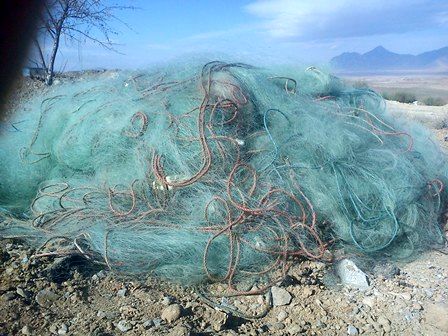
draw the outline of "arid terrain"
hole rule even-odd
[[[126,278],[97,267],[78,256],[61,258],[33,256],[35,251],[19,240],[0,239],[0,335],[169,335],[176,336],[199,335],[436,335],[448,335],[448,247],[429,251],[408,263],[376,262],[349,257],[358,266],[346,265],[344,270],[355,279],[344,279],[341,263],[333,264],[305,261],[292,267],[288,277],[265,295],[231,298],[215,298],[216,304],[212,304],[199,288],[183,287],[149,277]],[[424,123],[435,132],[443,148],[448,130],[448,106],[432,107],[387,102],[389,110],[398,117],[407,117]],[[392,88],[411,90],[427,95],[436,95],[448,99],[448,78],[362,78],[375,89]],[[27,80],[20,87],[22,100],[43,87]],[[261,318],[249,319],[248,315],[261,314]],[[207,294],[216,289],[214,285],[206,288]]]

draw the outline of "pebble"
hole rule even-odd
[[[336,264],[335,269],[337,274],[341,280],[344,285],[362,290],[366,290],[369,288],[369,284],[367,276],[363,271],[358,268],[354,262],[349,259],[344,259]]]
[[[52,303],[58,299],[58,295],[57,295],[53,292],[51,290],[43,289],[37,293],[35,299],[38,304],[43,307],[49,307]]]
[[[376,265],[373,270],[374,274],[378,276],[381,276],[386,279],[391,279],[398,275],[401,273],[400,269],[396,266],[390,263],[381,263],[377,265]]]
[[[362,303],[365,305],[370,306],[368,307],[373,308],[375,305],[376,300],[375,297],[371,296],[366,296],[368,297],[363,298]]]
[[[174,303],[175,300],[174,299],[172,296],[164,296],[161,302],[163,305],[167,306]]]
[[[288,316],[288,313],[286,311],[282,310],[282,312],[281,310],[277,316],[277,320],[280,322],[284,321]]]
[[[275,286],[274,285],[271,289],[273,306],[281,306],[290,304],[292,297],[290,293],[286,290],[282,288]]]
[[[168,306],[162,311],[161,317],[162,319],[169,323],[171,323],[175,321],[180,318],[182,311],[182,307],[178,304],[172,304]]]
[[[8,292],[2,295],[2,299],[5,301],[9,301],[13,300],[16,296],[14,292]]]
[[[29,326],[25,325],[21,330],[21,333],[24,335],[31,335],[31,328],[30,330]]]
[[[123,288],[117,291],[117,296],[121,297],[125,297],[127,293],[127,289],[125,288]]]
[[[147,320],[143,323],[143,327],[146,329],[149,329],[155,325],[153,321],[154,320]]]
[[[408,301],[412,299],[412,297],[410,293],[404,292],[406,293],[402,293],[401,295],[404,300]]]
[[[68,326],[64,323],[63,323],[58,330],[58,335],[66,335],[68,331]]]
[[[412,309],[416,311],[421,311],[423,308],[419,303],[415,303],[412,305]]]
[[[126,320],[120,320],[117,324],[117,328],[122,332],[126,332],[132,329],[132,326],[130,322]]]
[[[275,323],[274,323],[268,326],[270,328],[268,329],[274,331],[279,330],[283,330],[285,328],[285,324],[281,322],[277,322]]]
[[[313,289],[309,287],[305,287],[302,291],[303,296],[306,298],[307,298],[313,295],[314,293],[314,289]]]
[[[347,334],[350,335],[358,335],[359,333],[357,328],[352,325],[349,325],[347,328]]]
[[[19,295],[24,298],[28,298],[29,296],[28,292],[24,291],[22,288],[18,287],[17,286],[16,293]]]
[[[190,335],[190,333],[187,327],[183,326],[177,326],[170,330],[170,331],[168,334],[168,336],[186,336]]]

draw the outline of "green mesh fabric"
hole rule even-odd
[[[21,106],[1,129],[0,175],[1,236],[22,236],[37,246],[56,238],[72,246],[74,250],[127,274],[146,272],[185,283],[197,283],[205,279],[234,281],[286,272],[290,261],[302,258],[326,259],[329,242],[375,257],[404,258],[444,241],[438,221],[445,195],[443,186],[448,173],[445,158],[429,131],[417,125],[394,119],[388,115],[383,99],[373,91],[349,87],[337,78],[313,68],[306,69],[278,68],[269,70],[238,63],[209,62],[204,65],[180,64],[133,73],[125,72],[108,73],[56,86]]]

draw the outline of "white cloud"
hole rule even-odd
[[[429,29],[442,24],[447,17],[439,14],[448,11],[448,5],[447,1],[425,0],[335,0],[256,0],[245,7],[246,11],[262,20],[265,32],[275,38],[288,39],[292,38],[305,40],[331,38],[361,36],[392,33],[401,33],[414,30]]]

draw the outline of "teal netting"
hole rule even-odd
[[[26,103],[1,130],[0,205],[3,219],[0,234],[4,236],[23,236],[37,246],[56,240],[71,244],[78,253],[103,262],[113,269],[127,273],[148,272],[174,280],[192,283],[208,278],[233,282],[246,277],[286,273],[291,260],[299,258],[326,259],[329,241],[369,255],[402,258],[444,241],[438,221],[442,208],[447,167],[445,159],[429,132],[422,127],[395,120],[387,114],[383,100],[373,91],[348,87],[337,78],[313,68],[302,70],[281,69],[267,70],[237,63],[210,62],[202,66],[178,65],[136,73],[108,73],[54,87],[45,94]]]

